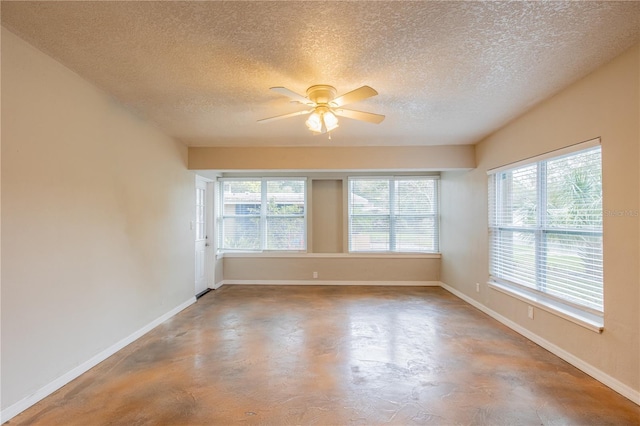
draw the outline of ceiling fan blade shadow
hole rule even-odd
[[[383,115],[360,111],[345,109],[336,109],[332,111],[338,116],[364,121],[371,123],[378,124],[382,122],[386,117]]]
[[[302,110],[304,111],[299,111],[282,115],[266,118],[258,120],[258,123],[264,123],[268,122],[296,116],[301,115],[308,114],[312,112],[312,110]]]
[[[333,99],[329,105],[338,107],[360,101],[378,94],[376,90],[368,86],[363,86],[359,88]]]
[[[288,97],[294,100],[303,104],[311,106],[315,106],[315,103],[309,99],[303,96],[284,87],[271,87],[270,90],[274,91],[280,94]]]

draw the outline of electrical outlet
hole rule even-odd
[[[528,306],[528,316],[530,319],[534,319],[534,308],[532,306]]]
[[[480,292],[480,284],[478,283],[476,283],[476,292]]]
[[[316,279],[318,278],[318,272],[315,272],[314,270],[313,274],[313,278]]]

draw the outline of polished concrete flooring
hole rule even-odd
[[[640,423],[640,407],[530,341],[513,332],[441,288],[326,287],[294,286],[225,286],[204,296],[195,304],[9,422],[13,425],[213,425],[242,424],[289,425],[466,424],[489,425],[631,425]]]

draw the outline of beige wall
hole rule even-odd
[[[283,282],[296,281],[321,284],[328,281],[336,283],[343,282],[384,282],[389,285],[413,283],[414,284],[438,281],[440,276],[440,259],[436,256],[421,255],[407,256],[385,256],[346,255],[326,256],[303,255],[297,256],[280,256],[238,257],[231,255],[224,257],[224,282],[242,281]],[[313,280],[313,272],[318,272],[318,278]]]
[[[451,169],[469,169],[475,167],[474,145],[459,145],[457,146],[434,146],[368,147],[289,147],[251,148],[189,147],[189,169],[196,170],[363,170],[384,170],[395,171],[408,170],[437,171]]]
[[[312,204],[311,227],[312,229],[311,238],[312,245],[309,251],[316,253],[342,253],[343,247],[343,181],[331,179],[321,180],[312,180]]]
[[[2,410],[23,399],[193,297],[194,291],[194,257],[193,236],[188,227],[193,213],[194,176],[186,169],[187,153],[186,149],[125,109],[106,95],[71,71],[6,30],[2,28],[2,218],[2,259],[1,330]]]
[[[640,47],[637,45],[622,56],[554,96],[478,144],[476,152],[478,169],[467,172],[448,172],[442,174],[442,281],[494,311],[553,344],[577,359],[587,363],[636,392],[640,391],[640,330],[639,218],[635,216],[604,216],[604,276],[605,330],[599,334],[538,309],[534,320],[528,320],[526,304],[488,288],[487,223],[487,170],[499,166],[599,136],[602,141],[604,210],[639,212],[640,125],[639,89],[640,81]],[[475,293],[475,282],[481,283],[481,293]]]

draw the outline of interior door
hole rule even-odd
[[[194,223],[195,225],[195,296],[207,290],[208,286],[208,264],[207,257],[209,246],[207,219],[207,181],[196,175],[196,199],[195,212],[196,214]]]

